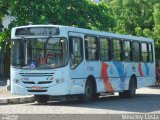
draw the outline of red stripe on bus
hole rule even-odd
[[[138,66],[138,71],[139,71],[141,78],[143,75],[142,68],[140,62]]]
[[[107,74],[108,68],[108,64],[104,63],[102,63],[101,77],[103,79],[105,86],[107,92],[113,92],[113,89],[109,80],[108,73]]]

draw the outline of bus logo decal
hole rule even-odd
[[[113,89],[109,80],[108,73],[107,74],[108,68],[108,64],[104,63],[102,63],[101,76],[101,77],[103,80],[105,85],[106,91],[111,92],[113,92]]]
[[[54,80],[54,79],[53,75],[50,79],[50,80]]]

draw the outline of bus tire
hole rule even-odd
[[[129,84],[129,90],[126,90],[122,92],[119,92],[119,95],[120,97],[131,98],[136,96],[136,90],[137,86],[136,81],[134,77],[131,77]]]
[[[49,96],[47,95],[34,95],[35,101],[37,101],[38,104],[46,104],[49,99]]]
[[[93,101],[94,99],[95,101],[99,99],[100,94],[99,93],[95,93],[93,97]]]
[[[136,81],[134,77],[132,77],[129,84],[129,90],[127,90],[127,94],[129,98],[130,97],[131,98],[136,96],[136,90],[137,86]]]
[[[95,92],[94,91],[94,86],[91,80],[87,79],[89,80],[86,81],[84,94],[79,96],[79,100],[82,102],[86,102],[85,103],[93,101],[94,99]]]

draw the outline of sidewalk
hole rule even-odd
[[[3,104],[16,104],[25,103],[34,102],[34,97],[30,95],[25,96],[17,95],[12,95],[10,91],[7,90],[7,79],[5,78],[1,78],[0,76],[0,105]]]

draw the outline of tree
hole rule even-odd
[[[156,42],[156,47],[160,46],[160,11],[159,13],[160,9],[160,2],[158,3],[156,3],[153,8],[154,8],[153,16],[154,20],[154,31],[153,35],[154,33],[154,37],[156,40],[155,44]]]
[[[10,3],[11,14],[12,16],[16,16],[16,20],[12,23],[12,26],[21,25],[25,25],[31,22],[34,24],[45,24],[49,23],[66,25],[87,28],[93,28],[103,30],[108,30],[109,28],[114,26],[114,20],[109,14],[108,7],[106,3],[96,4],[94,3],[89,0],[78,0],[80,1],[74,0],[40,0],[42,1],[37,0],[31,1],[33,0],[12,0]]]
[[[8,14],[8,10],[7,12],[8,8],[9,4],[8,5],[8,0],[1,0],[0,3],[0,49],[3,49],[4,47],[5,41],[7,38],[7,33],[9,33],[5,30],[4,32],[3,29],[4,29],[2,23],[3,17]]]
[[[152,30],[154,26],[152,25],[154,24],[153,17],[152,12],[153,14],[153,7],[154,1],[142,0],[107,0],[107,2],[111,7],[111,15],[112,13],[115,19],[116,19],[116,23],[117,23],[115,28],[113,28],[114,31],[126,34],[137,35],[137,31],[135,30],[139,30],[141,29],[142,31],[147,28],[148,29]]]
[[[156,53],[160,53],[158,52],[160,49],[160,12],[159,14],[160,8],[160,1],[158,0],[117,0],[105,0],[105,1],[110,7],[111,12],[110,12],[116,20],[116,26],[111,30],[118,33],[135,35],[138,36],[153,38],[155,41],[155,43]],[[157,58],[160,58],[160,55],[156,55]]]

